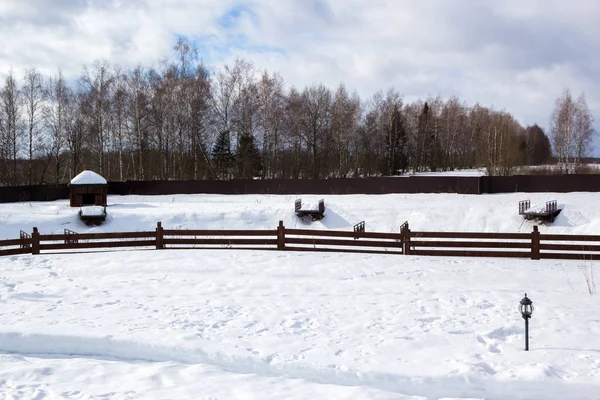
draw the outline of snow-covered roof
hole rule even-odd
[[[85,170],[79,174],[71,180],[70,185],[106,185],[107,183],[106,179],[94,172],[90,170]]]

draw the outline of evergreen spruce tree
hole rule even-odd
[[[418,131],[420,147],[420,161],[419,165],[424,171],[427,167],[432,171],[437,171],[438,167],[441,163],[442,151],[437,135],[436,128],[435,117],[431,115],[430,109],[428,103],[425,102],[423,109],[419,118],[419,122]]]
[[[417,144],[418,142],[417,151],[417,164],[416,166],[417,170],[422,170],[429,165],[429,143],[428,143],[430,127],[430,118],[429,107],[427,102],[424,103],[423,109],[419,117],[417,135],[418,133]]]
[[[213,148],[212,153],[212,158],[215,163],[216,167],[216,173],[219,179],[227,179],[229,176],[229,171],[233,160],[233,156],[231,152],[230,137],[228,130],[224,130],[219,133],[217,140]]]
[[[439,138],[437,133],[438,125],[436,120],[432,120],[429,126],[428,135],[428,166],[432,172],[438,171],[444,164],[443,158],[444,154],[442,150]]]
[[[235,157],[236,166],[237,166],[238,177],[244,179],[250,179],[261,174],[262,170],[262,159],[260,151],[256,143],[254,136],[248,133],[243,133],[240,137],[238,146]]]
[[[407,137],[402,114],[399,109],[398,105],[395,105],[389,128],[387,146],[387,173],[393,175],[405,172],[408,164],[406,144],[407,140]]]

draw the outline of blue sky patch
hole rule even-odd
[[[248,18],[254,26],[259,26],[259,20],[257,16],[253,10],[248,6],[244,4],[238,4],[230,9],[222,15],[219,18],[217,22],[220,27],[227,29],[231,29],[235,27],[242,18]]]

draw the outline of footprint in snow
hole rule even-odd
[[[516,336],[522,334],[521,328],[514,326],[507,328],[502,328],[496,329],[484,335],[488,338],[498,340],[505,342],[513,336]]]
[[[476,371],[482,372],[489,375],[495,375],[497,372],[488,364],[484,362],[479,362],[472,365],[473,369],[478,370]]]

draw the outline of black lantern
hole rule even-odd
[[[529,349],[529,331],[528,327],[530,322],[528,322],[532,315],[534,309],[532,301],[528,298],[526,292],[524,298],[520,302],[519,310],[522,316],[525,321],[525,350],[528,351]]]

